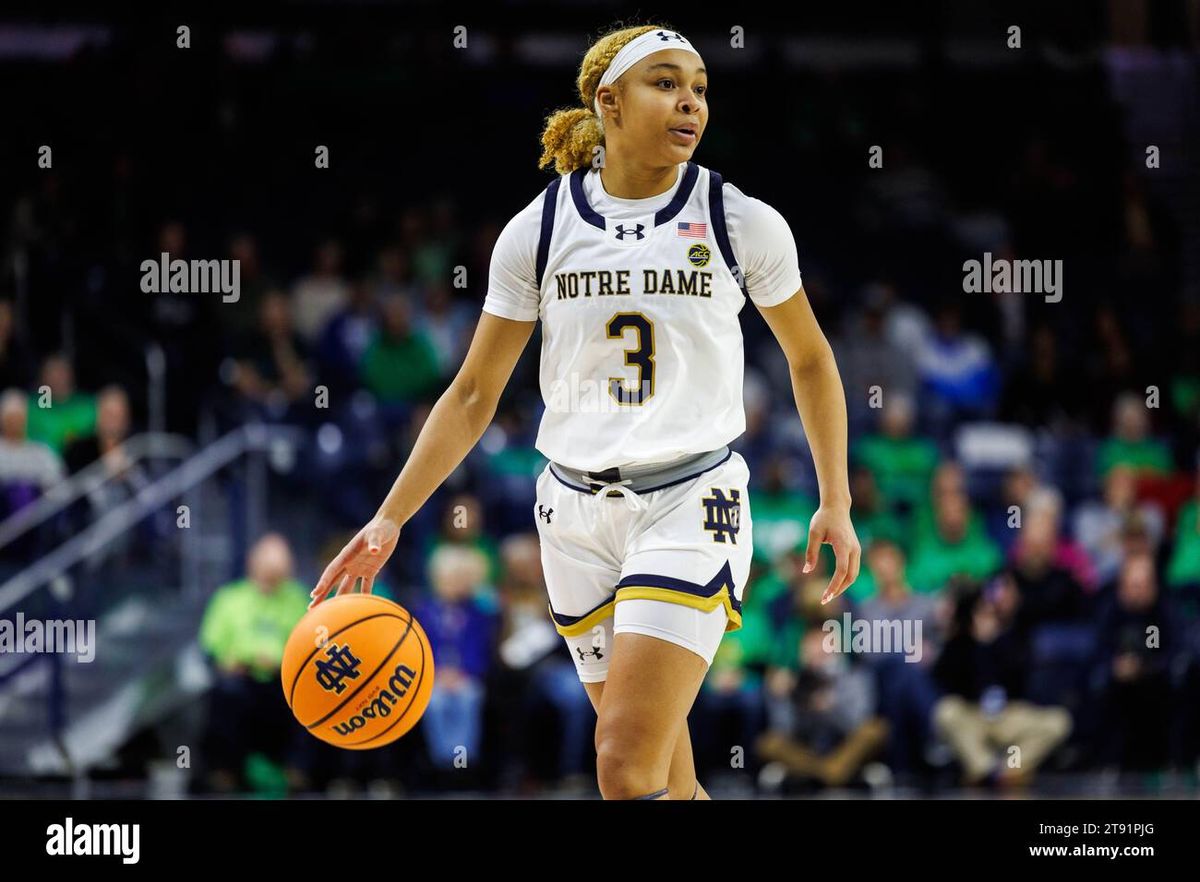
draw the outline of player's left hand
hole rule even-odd
[[[861,548],[851,521],[848,508],[821,506],[811,518],[803,573],[810,573],[816,568],[821,544],[832,545],[836,560],[836,569],[821,599],[821,603],[825,604],[839,595],[856,580],[860,570]]]
[[[401,527],[395,521],[377,516],[360,530],[325,569],[318,583],[311,593],[310,609],[328,597],[351,592],[357,582],[362,579],[360,593],[370,594],[374,580],[396,547]]]

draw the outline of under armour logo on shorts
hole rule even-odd
[[[594,648],[589,652],[585,652],[582,647],[575,647],[581,662],[585,662],[588,660],[588,656],[591,656],[593,660],[598,661],[605,657],[599,648]]]

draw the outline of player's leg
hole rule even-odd
[[[670,761],[704,677],[726,631],[740,627],[740,601],[749,570],[752,549],[747,487],[750,472],[741,456],[733,453],[725,462],[693,479],[647,493],[648,506],[631,532],[614,600],[613,650],[597,719],[597,771],[605,798],[635,798],[670,789]]]
[[[669,798],[670,766],[686,719],[708,668],[706,660],[691,650],[666,640],[638,633],[620,632],[614,635],[613,654],[600,703],[596,730],[597,776],[604,799]]]
[[[699,783],[696,776],[691,740],[687,720],[685,719],[677,736],[675,748],[672,755],[668,775],[669,798],[707,800],[711,798]],[[583,684],[598,715],[604,687],[604,681]]]

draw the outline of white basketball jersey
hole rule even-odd
[[[604,195],[598,169],[583,168],[552,181],[540,199],[540,232],[535,271],[542,328],[540,386],[545,405],[535,445],[549,459],[581,470],[598,471],[614,466],[664,462],[722,447],[745,432],[742,396],[744,353],[738,315],[747,297],[729,240],[720,175],[691,161],[680,164],[676,185],[659,199],[623,200]],[[604,203],[606,216],[592,208],[592,201]],[[796,267],[793,242],[790,265]]]

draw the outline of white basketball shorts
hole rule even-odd
[[[615,632],[635,632],[668,640],[699,654],[710,665],[724,632],[741,628],[741,605],[752,558],[752,527],[748,494],[749,469],[741,455],[732,450],[724,461],[666,486],[641,492],[608,490],[596,493],[565,482],[548,464],[537,480],[535,510],[552,621],[567,643],[582,682],[606,680]]]

